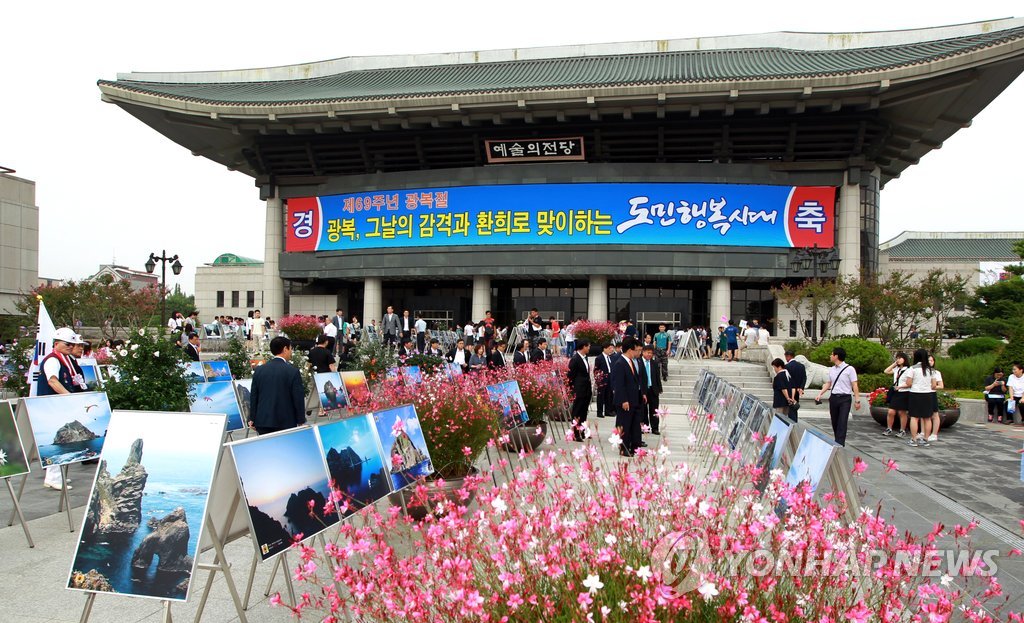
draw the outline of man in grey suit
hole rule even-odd
[[[387,312],[382,319],[381,328],[384,343],[390,345],[397,343],[400,330],[399,317],[395,314],[392,306],[387,306]]]
[[[290,339],[279,335],[271,340],[270,349],[274,357],[265,364],[257,368],[253,375],[250,393],[250,424],[260,435],[297,427],[305,424],[305,395],[300,373],[290,362],[292,351]]]

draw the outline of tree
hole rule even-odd
[[[850,311],[851,305],[850,293],[854,283],[841,276],[834,279],[809,279],[798,285],[784,284],[778,288],[773,288],[772,292],[777,302],[789,310],[796,318],[803,336],[814,344],[818,344],[825,339],[825,335],[818,335],[818,323],[824,322],[826,329],[842,319]],[[811,319],[812,330],[808,336],[805,319]]]
[[[935,268],[929,271],[917,288],[921,297],[930,307],[931,316],[934,321],[934,332],[930,334],[928,349],[933,352],[937,352],[946,328],[950,313],[956,309],[964,307],[970,301],[970,296],[967,286],[969,278],[955,275],[947,275],[943,270]]]
[[[41,296],[55,325],[75,327],[80,325],[103,327],[107,337],[114,337],[144,325],[159,307],[161,293],[159,287],[149,287],[134,291],[128,282],[114,279],[107,275],[95,280],[72,281],[56,286],[40,286],[22,295],[15,303],[16,309],[27,317],[35,319],[38,311],[37,296]],[[105,322],[110,319],[109,330]]]
[[[851,318],[861,324],[873,324],[881,344],[891,349],[905,349],[912,345],[911,328],[918,327],[925,321],[932,317],[931,302],[922,298],[920,284],[914,284],[908,274],[896,271],[889,274],[884,281],[872,280],[862,280],[851,289],[852,297],[860,302],[860,306]]]

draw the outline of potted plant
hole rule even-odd
[[[316,338],[323,331],[318,322],[314,317],[294,315],[288,315],[277,320],[276,325],[277,329],[291,339],[294,350],[302,350],[307,351],[314,346]]]
[[[592,351],[597,352],[598,346],[615,341],[619,338],[619,330],[618,325],[605,321],[595,321],[583,320],[576,323],[575,333],[574,333],[576,341],[586,340],[593,344]]]
[[[888,388],[880,387],[872,391],[868,396],[868,402],[871,415],[876,422],[883,426],[887,425],[887,420],[888,406],[886,402]]]
[[[467,479],[471,479],[477,472],[474,466],[490,440],[498,434],[499,410],[488,398],[484,384],[477,375],[466,375],[450,380],[442,374],[424,376],[424,382],[414,388],[398,383],[379,383],[371,398],[371,407],[376,410],[410,403],[414,404],[435,471],[425,484],[425,490],[414,486],[391,495],[392,504],[404,506],[412,517],[424,517],[440,500],[463,505],[470,499],[460,494]]]
[[[956,397],[947,392],[939,391],[937,397],[940,419],[940,429],[949,428],[956,424],[960,417],[960,408]],[[880,426],[886,426],[888,409],[885,401],[888,388],[877,388],[868,395],[871,416]]]

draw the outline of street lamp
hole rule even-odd
[[[840,261],[835,248],[819,248],[816,243],[812,248],[795,248],[790,263],[793,269],[793,273],[797,274],[808,271],[812,271],[811,278],[816,279],[823,276],[834,276],[839,269]],[[812,306],[812,340],[816,345],[817,341],[818,320],[817,315],[817,304]]]
[[[151,274],[155,271],[157,261],[161,262],[162,309],[162,322],[166,322],[167,315],[166,310],[166,296],[167,292],[166,283],[166,263],[172,262],[171,267],[174,275],[179,275],[182,269],[182,265],[176,255],[170,257],[166,256],[166,252],[164,249],[159,257],[152,252],[144,266],[147,272]]]

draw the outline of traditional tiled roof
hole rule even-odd
[[[133,80],[99,81],[100,86],[107,86],[184,101],[257,106],[410,98],[415,97],[582,88],[811,78],[868,73],[922,64],[964,54],[1024,38],[1024,26],[952,38],[885,46],[813,50],[770,47],[602,55],[414,66],[354,70],[307,79],[255,81],[182,83]]]
[[[883,251],[891,258],[938,259],[973,260],[1020,260],[1019,256],[1013,251],[1013,246],[1017,240],[1006,238],[910,238],[896,244]],[[1024,239],[1023,233],[1019,239]]]

